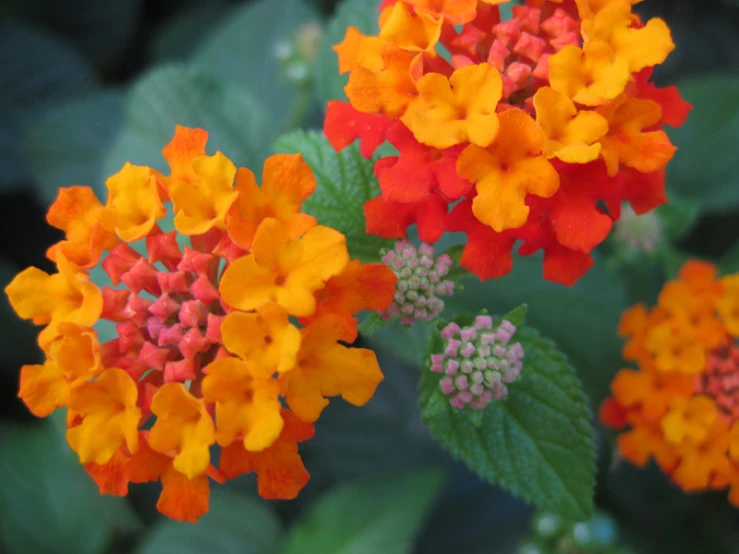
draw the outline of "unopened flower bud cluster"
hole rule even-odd
[[[460,409],[468,406],[472,409],[483,409],[494,399],[498,400],[507,397],[508,391],[506,384],[517,380],[522,369],[523,349],[520,343],[509,343],[517,328],[506,319],[498,327],[493,327],[492,317],[486,315],[476,316],[474,325],[462,328],[454,322],[448,324],[441,332],[445,345],[443,353],[438,353],[431,356],[431,371],[445,374],[439,383],[441,390],[448,396],[451,405]]]
[[[621,216],[614,226],[614,240],[628,249],[633,252],[637,252],[650,253],[655,251],[663,240],[663,234],[662,223],[657,213],[651,212],[640,215],[636,214],[630,206],[625,205],[622,210]]]
[[[448,273],[453,264],[449,255],[445,254],[435,257],[435,250],[431,245],[423,244],[417,249],[409,240],[399,240],[393,250],[384,253],[382,260],[398,277],[394,302],[387,310],[380,311],[379,315],[385,320],[399,315],[403,325],[411,325],[417,319],[430,321],[437,317],[444,308],[444,301],[439,297],[452,295],[454,291],[454,282],[443,279]]]

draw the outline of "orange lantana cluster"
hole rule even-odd
[[[296,445],[314,436],[314,424],[331,397],[340,396],[356,406],[368,402],[383,377],[373,351],[347,347],[357,336],[356,312],[389,308],[394,298],[396,276],[387,266],[350,260],[344,235],[301,212],[302,203],[317,186],[311,170],[299,154],[273,156],[265,162],[261,188],[251,170],[237,167],[221,153],[205,155],[207,132],[178,126],[173,140],[162,151],[172,170],[168,176],[150,168],[127,164],[107,181],[108,197],[104,206],[89,187],[62,188],[47,217],[50,224],[64,231],[67,237],[47,252],[59,271],[50,275],[34,267],[21,272],[5,290],[17,315],[44,326],[38,341],[46,356],[45,364],[22,367],[19,395],[34,414],[43,418],[59,407],[68,407],[67,440],[103,493],[126,495],[129,483],[161,480],[163,488],[157,507],[172,518],[195,521],[208,510],[209,477],[218,482],[252,471],[258,475],[259,493],[265,498],[294,498],[309,479]],[[100,264],[113,284],[99,289],[87,271]],[[98,320],[114,323],[115,339],[99,343]],[[219,467],[211,465],[211,448],[220,445]],[[169,211],[175,230],[166,231],[160,226]]]
[[[417,224],[420,239],[433,244],[444,231],[463,231],[468,237],[461,264],[482,279],[504,276],[512,267],[511,249],[519,240],[521,256],[543,251],[545,278],[572,285],[592,264],[591,250],[606,238],[625,200],[641,215],[664,202],[664,167],[676,151],[661,126],[681,126],[690,108],[674,87],[659,89],[649,82],[653,70],[674,48],[669,29],[660,18],[643,23],[631,10],[634,0],[530,0],[512,8],[513,18],[502,22],[498,7],[504,0],[385,0],[380,3],[379,35],[367,36],[350,26],[342,43],[335,46],[341,73],[350,72],[345,90],[350,102],[330,101],[323,130],[334,147],[340,149],[360,138],[362,154],[368,157],[387,139],[397,150],[397,155],[379,159],[374,166],[382,193],[364,205],[368,232],[387,238],[404,237],[410,224]]]
[[[623,357],[638,364],[638,370],[622,369],[611,384],[612,396],[606,400],[600,410],[600,420],[614,429],[630,428],[618,436],[618,448],[622,457],[641,467],[651,458],[685,491],[730,488],[729,500],[739,507],[739,343],[739,274],[716,279],[716,268],[708,263],[689,261],[682,268],[677,279],[666,284],[660,293],[657,306],[648,311],[643,305],[636,305],[623,314],[618,333],[628,338]]]

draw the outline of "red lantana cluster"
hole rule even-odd
[[[500,277],[511,271],[513,246],[524,256],[544,251],[544,278],[571,286],[593,265],[591,251],[606,238],[626,201],[640,215],[666,202],[664,167],[676,150],[661,127],[682,125],[690,109],[675,87],[659,88],[649,82],[654,68],[674,48],[666,24],[657,18],[644,24],[631,10],[630,0],[529,0],[513,9],[513,18],[502,22],[497,1],[385,0],[379,4],[379,35],[369,37],[350,27],[343,42],[335,46],[341,72],[351,72],[345,90],[350,102],[330,101],[323,131],[337,151],[360,139],[362,155],[368,158],[387,140],[398,154],[379,158],[374,164],[382,195],[365,203],[366,232],[386,238],[404,238],[410,225],[416,224],[421,241],[434,244],[446,230],[468,235],[460,264],[483,280]]]

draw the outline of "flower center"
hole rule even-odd
[[[739,344],[728,339],[723,344],[709,354],[706,369],[701,376],[700,393],[713,397],[720,414],[727,418],[730,422],[739,421]]]
[[[115,286],[124,284],[125,288],[103,287],[104,306],[101,318],[114,322],[118,337],[104,345],[103,351],[105,367],[120,367],[139,380],[150,374],[152,370],[161,373],[162,382],[180,382],[197,380],[202,376],[201,369],[215,359],[221,344],[220,328],[225,312],[218,289],[219,269],[219,258],[204,250],[217,241],[192,239],[192,248],[185,247],[183,252],[178,248],[176,232],[155,234],[146,239],[146,257],[124,242],[112,250],[102,264]]]
[[[503,102],[531,111],[532,107],[528,101],[548,80],[548,57],[568,45],[580,46],[582,39],[578,22],[560,7],[547,6],[544,10],[525,6],[517,6],[511,20],[501,22],[493,26],[491,33],[494,39],[487,53],[483,52],[484,56],[488,63],[499,70],[503,79]]]

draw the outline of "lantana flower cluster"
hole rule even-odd
[[[467,406],[473,410],[484,409],[493,399],[498,400],[504,399],[508,394],[506,383],[514,382],[519,378],[523,365],[524,352],[520,343],[509,343],[516,331],[515,325],[505,319],[494,328],[492,317],[488,315],[478,315],[471,326],[461,327],[455,322],[448,323],[441,331],[441,336],[444,342],[444,350],[431,355],[430,371],[444,375],[438,384],[443,393],[449,397],[450,404],[456,408],[461,409]]]
[[[690,260],[682,267],[676,280],[667,283],[660,293],[657,305],[649,310],[644,305],[636,305],[623,314],[618,333],[627,338],[623,352],[624,358],[637,364],[638,369],[621,369],[610,386],[613,394],[601,407],[600,418],[607,426],[623,431],[618,435],[618,449],[621,456],[635,465],[644,466],[652,457],[674,483],[687,492],[730,487],[729,500],[739,507],[739,338],[739,273],[717,279],[714,265]]]
[[[659,88],[649,82],[655,65],[662,63],[674,47],[667,24],[657,18],[644,22],[631,10],[635,0],[530,0],[512,8],[512,20],[501,21],[498,0],[385,0],[380,3],[379,35],[367,36],[350,26],[343,41],[335,47],[341,73],[350,73],[345,91],[350,102],[329,102],[323,131],[337,150],[359,139],[363,156],[370,157],[385,140],[397,149],[397,155],[382,157],[374,163],[382,194],[364,204],[368,232],[385,238],[403,238],[411,224],[417,224],[420,239],[434,244],[444,231],[466,232],[467,240],[460,264],[483,280],[503,276],[512,269],[512,247],[520,241],[518,253],[525,256],[544,251],[544,278],[571,286],[594,264],[590,251],[606,238],[626,201],[639,215],[665,203],[664,168],[676,150],[661,127],[682,125],[690,109],[674,87]]]
[[[51,275],[32,267],[18,274],[5,290],[17,315],[43,326],[38,339],[47,361],[22,367],[19,396],[34,414],[43,418],[59,407],[68,407],[66,439],[104,494],[126,495],[129,484],[161,480],[163,489],[156,507],[171,518],[195,521],[208,510],[209,478],[220,483],[253,470],[262,498],[294,498],[310,478],[298,452],[298,443],[314,436],[314,424],[331,397],[340,396],[356,406],[366,404],[383,378],[373,351],[345,346],[357,338],[356,312],[388,308],[394,297],[396,277],[384,264],[363,265],[349,257],[345,236],[301,211],[301,205],[317,187],[312,171],[299,154],[271,156],[265,163],[261,187],[250,169],[238,168],[223,154],[206,155],[207,131],[178,127],[173,140],[162,150],[171,170],[167,176],[149,167],[126,165],[107,181],[108,199],[103,205],[89,187],[63,188],[48,213],[48,223],[64,231],[67,237],[47,251],[58,270]],[[91,279],[90,270],[100,265],[113,284],[99,288]],[[116,337],[101,344],[98,321],[113,323]],[[217,468],[211,461],[213,446],[221,447]],[[168,212],[173,218],[173,230],[162,229]]]
[[[453,265],[451,257],[445,253],[437,257],[433,245],[421,244],[418,249],[408,240],[399,240],[393,249],[383,253],[382,260],[395,274],[398,278],[394,300],[388,309],[379,311],[379,316],[386,320],[399,316],[402,325],[412,325],[417,319],[429,322],[437,318],[444,308],[444,302],[441,297],[452,296],[455,286],[452,280],[444,279]]]

